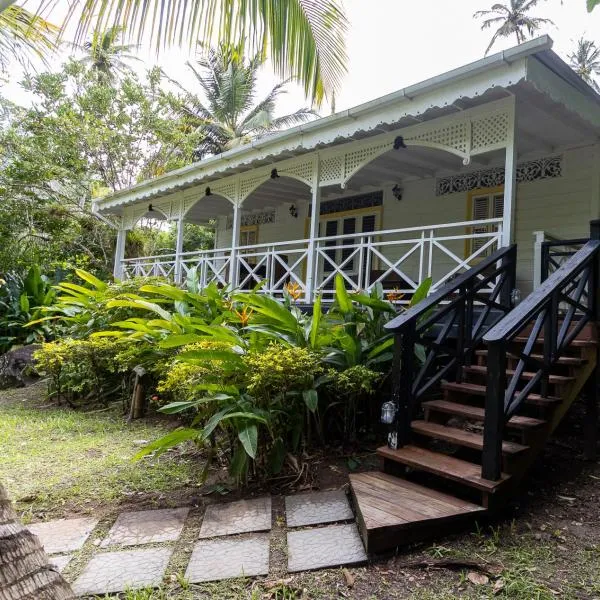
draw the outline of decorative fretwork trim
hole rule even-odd
[[[469,191],[474,189],[495,187],[503,185],[505,181],[505,169],[501,167],[494,168],[441,178],[436,181],[436,196]],[[517,182],[529,182],[542,179],[562,177],[562,156],[552,156],[517,164],[516,173]]]
[[[383,191],[379,191],[371,192],[353,196],[343,197],[327,201],[321,202],[320,209],[320,215],[330,214],[334,213],[380,206],[383,204]],[[313,206],[309,205],[309,216],[311,216]]]
[[[241,216],[241,226],[263,225],[264,224],[274,223],[276,219],[276,212],[274,209],[266,211],[255,213],[246,214]],[[226,223],[226,229],[231,229],[233,226],[233,218],[229,216]]]

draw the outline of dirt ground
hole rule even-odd
[[[573,599],[600,599],[600,464],[583,461],[583,408],[576,404],[525,481],[521,494],[507,508],[501,519],[476,525],[469,531],[400,549],[396,554],[376,557],[360,568],[332,569],[289,576],[285,572],[285,555],[281,552],[278,571],[269,578],[193,586],[186,583],[174,567],[161,589],[125,594],[126,600],[193,600],[197,598],[269,599],[326,598],[443,600],[452,598]],[[118,409],[81,417],[64,408],[48,407],[43,401],[43,387],[0,392],[0,476],[16,500],[17,508],[26,522],[93,513],[106,523],[125,510],[192,505],[199,516],[205,503],[225,501],[262,492],[265,486],[236,491],[229,487],[225,473],[216,469],[204,485],[195,483],[201,457],[191,448],[173,451],[160,459],[131,463],[131,458],[141,442],[160,435],[173,424],[151,419],[128,427],[121,418]],[[375,469],[377,462],[371,448],[361,448],[350,452],[336,448],[304,458],[302,471],[268,483],[278,512],[284,503],[278,495],[309,488],[324,489],[346,485],[349,469]],[[45,477],[44,464],[50,465],[51,476]],[[71,456],[83,456],[86,460],[73,462]]]

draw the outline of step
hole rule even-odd
[[[575,347],[594,347],[598,345],[598,338],[596,324],[591,322],[588,322],[579,333],[575,339],[571,342],[570,346]],[[533,328],[533,324],[523,329],[517,337],[512,341],[519,343],[526,343],[528,340],[528,336]],[[542,330],[535,343],[537,345],[543,343],[544,339],[544,331]],[[569,329],[572,330],[577,325],[573,322]],[[561,318],[558,323],[559,329],[563,322]]]
[[[455,392],[470,395],[486,397],[486,386],[472,383],[443,382],[441,386],[443,390]],[[529,393],[524,401],[530,404],[534,404],[544,406],[554,405],[562,402],[562,399],[557,397],[543,397],[539,394]]]
[[[555,364],[565,366],[582,366],[587,363],[587,360],[577,357],[563,356],[558,359]],[[478,356],[487,357],[489,351],[484,349],[485,350],[476,350],[475,354]],[[531,354],[530,357],[536,360],[543,361],[543,354]],[[520,358],[518,355],[510,353],[506,353],[509,358],[518,360]]]
[[[412,429],[415,433],[436,439],[440,439],[453,444],[479,450],[483,450],[483,435],[451,427],[428,421],[416,420],[411,423]],[[514,456],[528,450],[528,446],[509,441],[503,441],[502,447],[502,451],[505,456]]]
[[[462,523],[485,511],[483,507],[400,478],[395,477],[382,472],[353,473],[349,475],[350,485],[357,517],[357,522],[367,552],[374,553],[386,551],[404,545],[439,535],[440,531],[451,524]]]
[[[469,487],[488,493],[495,493],[505,482],[511,479],[509,475],[503,473],[499,481],[486,480],[481,477],[481,465],[458,459],[448,455],[411,445],[408,445],[395,450],[385,446],[378,449],[377,453],[380,457],[420,470],[428,472],[447,479],[461,483]]]
[[[549,377],[549,383],[555,385],[564,385],[570,383],[575,380],[575,377],[550,374]],[[486,366],[481,366],[474,365],[463,368],[464,372],[483,375],[487,375],[488,369]],[[520,378],[528,380],[533,379],[537,373],[531,372],[523,371]],[[515,370],[511,369],[507,369],[506,372],[507,376],[511,377],[515,374]]]
[[[426,411],[437,411],[442,413],[475,421],[483,422],[485,414],[484,408],[457,403],[445,400],[434,400],[421,403],[423,407]],[[508,421],[507,426],[513,429],[526,430],[536,429],[547,424],[547,421],[525,416],[515,415]]]

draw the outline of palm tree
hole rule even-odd
[[[200,159],[207,155],[215,155],[244,144],[255,138],[270,132],[292,126],[304,122],[316,114],[313,110],[305,108],[281,117],[274,117],[275,104],[278,98],[284,91],[285,81],[275,86],[262,101],[255,103],[257,75],[265,59],[261,52],[247,61],[243,59],[240,46],[234,48],[221,46],[218,50],[210,49],[196,64],[203,69],[199,71],[192,63],[187,63],[200,86],[204,99],[187,91],[183,111],[196,127],[200,127],[206,137],[196,151],[196,156]]]
[[[199,41],[231,45],[243,40],[244,54],[250,55],[260,49],[266,49],[277,74],[283,79],[291,77],[302,82],[307,96],[318,103],[337,89],[346,70],[345,34],[348,23],[338,0],[90,0],[71,0],[63,26],[63,31],[75,20],[77,24],[76,41],[80,42],[85,39],[90,31],[104,31],[113,26],[122,27],[129,39],[140,43],[142,39],[150,41],[157,49],[176,44],[192,47]],[[16,0],[0,0],[0,10],[13,4]],[[42,0],[51,10],[61,3]]]
[[[38,538],[25,528],[18,522],[10,501],[2,484],[0,482],[0,597],[7,600],[70,600],[76,598],[69,586],[51,564],[39,542]]]
[[[12,5],[0,12],[0,72],[5,71],[9,57],[16,56],[22,62],[27,62],[30,56],[36,56],[42,59],[55,50],[59,28],[46,21],[40,14],[33,13],[24,8]]]
[[[510,0],[509,4],[502,4],[498,3],[493,5],[490,10],[477,11],[473,14],[474,18],[485,18],[481,26],[481,30],[493,27],[498,26],[485,52],[486,55],[499,37],[508,37],[514,34],[519,45],[526,40],[527,34],[532,37],[539,28],[546,24],[555,25],[550,19],[529,16],[527,13],[538,4],[539,0]]]
[[[109,83],[115,80],[117,74],[129,70],[126,60],[139,60],[139,58],[132,55],[131,51],[135,49],[136,45],[125,45],[117,43],[122,32],[121,27],[113,26],[103,32],[94,31],[91,40],[87,42],[83,46],[87,53],[81,60],[84,64],[89,64],[91,70],[97,74],[99,81]]]
[[[593,41],[587,40],[582,37],[577,42],[577,47],[575,51],[568,56],[570,65],[579,76],[597,91],[600,92],[600,87],[595,81],[594,76],[600,74],[600,50]]]

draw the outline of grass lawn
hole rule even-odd
[[[125,422],[118,405],[113,409],[88,413],[44,404],[44,386],[39,384],[31,388],[0,392],[0,474],[24,521],[38,520],[68,516],[75,513],[105,514],[118,505],[139,499],[146,503],[160,502],[168,505],[167,496],[175,501],[177,490],[187,489],[193,486],[201,465],[195,454],[173,451],[156,458],[135,462],[131,459],[145,441],[153,440],[173,428],[164,420]]]
[[[193,450],[169,452],[159,458],[133,463],[131,459],[144,440],[154,439],[172,427],[165,419],[126,423],[117,409],[89,414],[44,404],[42,385],[25,389],[0,393],[0,478],[6,484],[24,520],[36,521],[79,514],[94,514],[101,520],[97,536],[104,535],[119,511],[153,507],[196,506],[177,545],[161,589],[131,592],[118,597],[125,600],[197,600],[201,599],[278,600],[349,598],[360,600],[436,600],[498,598],[517,600],[592,600],[600,598],[600,465],[582,461],[581,415],[576,412],[561,428],[536,468],[529,474],[521,496],[513,502],[502,519],[451,536],[403,549],[400,553],[377,558],[366,566],[346,569],[330,569],[293,575],[286,574],[283,538],[282,497],[275,495],[273,499],[276,512],[270,562],[276,566],[268,579],[242,580],[192,586],[183,579],[184,570],[201,522],[203,491],[196,483],[203,461]],[[489,576],[477,579],[472,568],[427,568],[423,563],[448,559],[475,561],[490,568]],[[96,540],[89,540],[81,556],[66,572],[71,581],[89,558],[88,550]],[[331,461],[325,468],[339,470]]]

